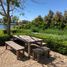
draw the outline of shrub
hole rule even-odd
[[[5,36],[0,36],[0,45],[5,45],[5,41],[11,40],[9,39],[11,38],[7,35],[3,35]]]
[[[3,30],[3,33],[6,34],[7,32],[7,30]]]
[[[35,28],[32,28],[32,32],[39,32],[39,30],[36,26]]]
[[[10,32],[14,33],[17,33],[17,30],[13,30]]]

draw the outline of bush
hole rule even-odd
[[[36,26],[35,28],[32,28],[32,32],[39,32],[39,30]]]
[[[7,35],[3,35],[5,36],[0,36],[0,46],[3,45],[5,45],[5,41],[11,40],[9,39],[11,38]]]
[[[17,30],[11,30],[12,33],[17,33]]]
[[[7,30],[3,30],[3,33],[6,34],[7,32]]]

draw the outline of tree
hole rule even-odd
[[[62,20],[61,27],[62,31],[65,27],[66,25],[67,27],[67,11],[64,11],[64,14],[61,20]]]
[[[61,12],[57,11],[56,14],[55,13],[52,20],[54,25],[55,26],[59,28],[61,25],[63,21],[63,16]]]
[[[43,19],[40,15],[34,19],[33,22],[36,27],[42,27],[42,26],[44,22],[43,23]]]
[[[64,21],[66,25],[67,23],[67,11],[64,11]]]
[[[19,11],[19,8],[23,9],[23,4],[24,0],[0,0],[0,15],[4,16],[6,18],[7,24],[7,32],[9,36],[10,34],[10,29],[11,17],[12,16],[11,13],[12,11],[18,9]]]
[[[44,17],[44,19],[46,23],[46,28],[50,27],[50,25],[52,21],[53,15],[54,15],[53,11],[49,10],[49,11],[48,15]]]
[[[49,10],[48,17],[48,19],[52,19],[54,14],[55,13],[51,10]]]

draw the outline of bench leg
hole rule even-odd
[[[23,51],[23,57],[24,55],[24,49]]]
[[[7,50],[7,46],[9,45],[5,44]]]
[[[16,51],[17,59],[19,59],[19,50]]]
[[[33,51],[33,60],[35,60],[35,53]]]

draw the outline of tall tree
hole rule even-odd
[[[48,19],[52,19],[54,14],[55,13],[51,10],[49,10],[48,17]]]
[[[67,25],[67,11],[64,11],[64,21]]]
[[[43,19],[40,15],[33,20],[33,21],[36,27],[37,26],[41,26],[43,22]]]
[[[53,16],[54,14],[52,10],[49,10],[49,11],[48,15],[44,17],[44,19],[46,23],[46,28],[50,27],[50,25],[52,21]]]
[[[12,16],[11,13],[13,10],[18,10],[16,9],[20,10],[18,8],[24,9],[23,8],[23,4],[24,0],[0,0],[0,15],[4,16],[5,18],[6,16],[7,24],[7,32],[9,36],[10,34],[10,29],[11,17]]]
[[[62,21],[63,17],[63,16],[61,12],[57,11],[55,15],[54,13],[53,19],[52,19],[54,23],[54,24],[56,27],[60,27],[61,23],[62,25],[63,19]]]

